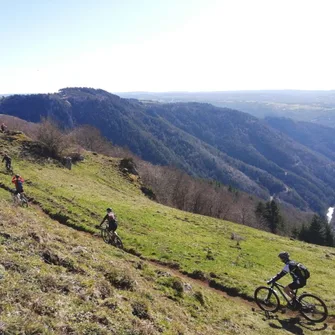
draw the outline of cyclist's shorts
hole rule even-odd
[[[293,282],[287,286],[291,287],[289,288],[293,290],[301,288],[305,286],[306,284],[306,279],[305,281],[301,280],[300,280],[299,284],[298,282]]]
[[[117,222],[113,221],[115,222],[109,222],[109,230],[112,231],[116,231],[117,227],[118,227]]]

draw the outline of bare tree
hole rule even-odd
[[[43,119],[39,126],[37,130],[37,140],[44,144],[48,149],[51,156],[55,158],[59,158],[63,155],[65,150],[69,145],[66,136],[52,120]]]
[[[87,150],[108,154],[112,147],[111,142],[102,136],[100,130],[92,126],[88,125],[84,125],[74,129],[71,133],[71,137],[73,138],[75,142]]]

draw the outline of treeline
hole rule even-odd
[[[205,215],[231,221],[258,228],[264,229],[265,227],[257,219],[254,212],[254,197],[240,191],[230,186],[225,186],[218,182],[205,180],[192,177],[181,171],[175,168],[168,167],[156,166],[144,161],[138,161],[137,163],[140,175],[143,183],[151,188],[156,196],[157,201],[166,205],[198,214]]]
[[[77,153],[84,149],[114,157],[126,157],[135,162],[142,182],[159,203],[182,210],[227,220],[267,231],[277,234],[289,236],[311,243],[328,246],[335,246],[334,234],[330,226],[324,218],[310,213],[302,212],[289,206],[280,204],[278,201],[272,200],[266,202],[256,197],[243,192],[231,186],[227,186],[215,181],[196,178],[190,176],[176,168],[160,166],[141,160],[125,148],[115,146],[107,139],[102,136],[99,130],[91,126],[85,125],[66,132],[58,128],[56,124],[46,118],[41,124],[30,124],[19,119],[8,117],[0,117],[0,121],[5,121],[10,129],[24,129],[27,134],[47,146],[55,158],[59,158],[72,152]]]
[[[334,232],[331,227],[328,223],[326,219],[317,215],[314,215],[310,224],[308,225],[303,225],[300,230],[296,230],[293,232],[295,237],[306,242],[320,245],[324,246],[328,246],[335,247],[335,237]]]
[[[334,247],[335,245],[335,234],[330,225],[325,218],[317,215],[314,215],[311,219],[299,226],[294,227],[291,231],[291,236],[302,241],[315,244]],[[259,202],[256,208],[256,215],[259,221],[262,221],[262,225],[267,226],[271,232],[277,234],[285,230],[285,221],[277,204],[274,200],[265,203]]]
[[[137,162],[140,175],[144,184],[151,188],[156,197],[157,201],[166,205],[187,211],[203,215],[206,215],[234,222],[286,236],[292,236],[292,231],[300,230],[304,223],[311,221],[312,213],[302,212],[290,206],[284,205],[273,200],[266,202],[256,197],[243,192],[231,186],[226,186],[215,181],[210,181],[189,176],[183,172],[175,168],[153,165],[147,162],[138,160]]]

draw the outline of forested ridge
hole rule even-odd
[[[333,203],[335,198],[335,181],[333,177],[335,170],[330,159],[318,148],[308,147],[262,121],[248,114],[226,108],[221,108],[202,103],[165,103],[141,102],[134,99],[124,99],[104,91],[87,88],[66,88],[55,94],[17,95],[2,98],[0,105],[0,113],[16,116],[29,121],[38,122],[43,117],[49,117],[55,120],[64,128],[71,128],[76,125],[90,124],[100,129],[103,135],[119,146],[126,146],[134,153],[142,158],[155,164],[175,166],[194,176],[215,180],[267,199],[271,195],[283,201],[305,210],[309,208],[323,214],[327,206]]]
[[[335,133],[334,128],[328,127],[322,125],[309,122],[297,121],[288,118],[280,117],[268,117],[264,119],[267,123],[267,124],[276,129],[286,134],[297,142],[315,151],[320,153],[329,158],[333,161],[335,160]]]

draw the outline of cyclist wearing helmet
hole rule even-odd
[[[24,192],[23,187],[24,180],[20,175],[16,174],[12,179],[12,183],[16,184],[15,185],[16,191],[15,190],[15,195],[20,194]]]
[[[100,225],[101,226],[107,219],[109,226],[109,231],[111,231],[115,232],[117,228],[117,222],[115,213],[113,212],[111,208],[107,208],[107,213],[103,219]]]
[[[268,281],[267,283],[270,284],[277,281],[288,273],[292,276],[293,282],[288,285],[284,288],[284,292],[292,299],[294,300],[295,296],[293,290],[304,287],[306,284],[306,279],[301,276],[300,271],[298,267],[298,263],[292,260],[290,260],[290,256],[288,252],[281,252],[278,256],[285,265],[282,271]]]

